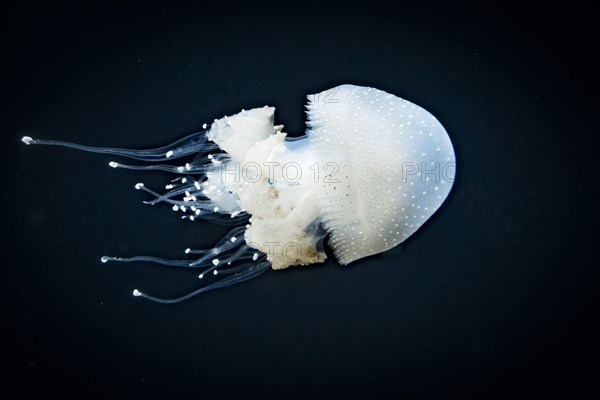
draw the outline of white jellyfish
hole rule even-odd
[[[185,249],[186,254],[195,255],[196,259],[171,260],[147,256],[126,258],[102,257],[102,262],[115,261],[125,262],[142,261],[198,269],[200,278],[210,277],[211,281],[196,291],[174,299],[161,299],[136,290],[132,294],[161,303],[175,303],[213,289],[224,287],[253,278],[270,268],[277,269],[323,262],[326,258],[322,240],[326,237],[335,257],[341,265],[393,248],[411,236],[440,206],[450,191],[455,176],[455,156],[451,142],[441,123],[426,110],[408,101],[374,88],[344,85],[308,97],[306,135],[288,139],[282,125],[274,125],[274,107],[255,108],[216,120],[202,131],[188,136],[164,147],[150,150],[137,150],[92,147],[52,140],[36,140],[26,136],[21,139],[25,144],[58,145],[91,152],[122,156],[146,162],[164,162],[191,156],[189,162],[179,165],[160,164],[130,165],[112,161],[108,164],[114,168],[169,171],[181,175],[166,186],[167,192],[160,194],[139,183],[134,186],[154,196],[146,204],[168,203],[187,220],[203,219],[238,225],[212,249],[202,250]]]

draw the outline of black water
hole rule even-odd
[[[597,224],[593,140],[600,130],[594,106],[597,88],[592,12],[567,4],[564,8],[495,6],[384,6],[369,2],[359,6],[337,3],[317,6],[265,2],[257,6],[187,5],[162,2],[127,5],[93,2],[40,5],[28,4],[4,8],[3,160],[3,269],[2,280],[3,379],[21,395],[58,393],[106,398],[256,395],[279,398],[376,395],[388,397],[526,398],[549,393],[576,397],[594,388],[597,308],[595,245],[588,245]],[[26,147],[18,141],[23,134],[100,146],[153,147],[173,141],[226,114],[266,104],[277,107],[276,119],[293,135],[304,132],[304,96],[344,83],[377,87],[413,101],[431,111],[446,126],[456,149],[458,176],[453,192],[438,213],[399,249],[342,268],[332,259],[323,265],[267,273],[254,281],[211,293],[172,307],[155,304],[130,296],[135,287],[166,298],[186,293],[199,285],[194,273],[141,264],[100,264],[99,256],[149,254],[177,258],[185,248],[212,246],[228,228],[182,221],[167,207],[143,206],[145,194],[132,189],[137,181],[159,189],[169,178],[167,174],[112,170],[107,164],[113,158],[56,148]]]

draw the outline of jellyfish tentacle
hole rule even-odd
[[[191,268],[208,268],[202,273],[207,273],[212,271],[222,264],[217,257],[225,257],[222,263],[230,263],[242,257],[243,253],[247,252],[250,247],[246,245],[243,238],[243,234],[246,228],[244,227],[239,227],[232,230],[211,249],[193,251],[189,249],[186,250],[186,254],[201,254],[203,256],[194,261],[186,260],[173,260],[150,256],[136,256],[124,258],[105,256],[101,257],[101,263],[111,262],[150,262],[164,265]],[[239,247],[241,248],[231,254],[231,250],[235,249]]]
[[[232,270],[242,270],[243,265],[239,266],[229,267],[233,262],[248,258],[252,255],[253,262],[258,259],[256,250],[245,244],[241,249],[233,254],[229,257],[222,260],[214,257],[211,261],[213,266],[208,268],[201,273],[198,277],[201,279],[211,272],[215,275]]]
[[[173,260],[167,259],[151,256],[136,256],[124,258],[117,257],[103,256],[101,258],[101,262],[104,263],[111,261],[116,262],[149,262],[154,263],[171,266],[186,267],[190,267],[190,260]]]
[[[148,188],[142,183],[137,183],[135,186],[136,190],[143,190],[155,196],[156,198],[150,201],[143,201],[145,204],[154,205],[160,202],[165,202],[174,206],[173,210],[178,211],[180,210],[186,212],[188,207],[195,212],[194,215],[184,216],[181,218],[190,218],[193,220],[196,216],[200,216],[203,210],[214,210],[214,204],[209,200],[205,199],[200,192],[189,192],[194,186],[183,187],[162,195]],[[170,198],[181,194],[185,194],[184,200],[175,200]],[[196,195],[203,197],[203,199],[197,200]]]
[[[195,213],[189,215],[185,215],[181,218],[188,218],[192,220],[199,218],[210,220],[223,225],[237,225],[243,220],[248,218],[248,214],[242,210],[235,211],[230,214],[222,214],[212,201],[200,190],[201,186],[199,181],[193,179],[193,184],[181,185],[174,189],[162,195],[148,188],[142,183],[137,183],[134,187],[138,190],[142,190],[156,197],[143,203],[150,205],[154,205],[163,202],[173,205],[173,210],[187,212],[188,208]],[[175,200],[174,197],[180,195],[186,195],[182,200]],[[169,188],[175,185],[168,185]]]
[[[208,140],[207,135],[208,130],[203,130],[192,134],[185,137],[165,146],[152,149],[142,150],[127,149],[121,148],[97,147],[84,145],[63,141],[34,139],[28,136],[23,136],[22,141],[28,145],[48,145],[73,148],[78,150],[95,153],[108,154],[126,157],[143,161],[162,161],[170,159],[175,159],[197,153],[206,153],[210,151],[218,149],[218,146]]]
[[[172,198],[173,197],[185,194],[188,198],[187,191],[190,195],[206,197],[201,194],[201,192],[196,190],[200,187],[200,184],[196,181],[193,182],[195,183],[186,185],[181,184],[176,188],[169,191],[163,194],[162,195],[156,192],[146,188],[144,190],[149,193],[155,196],[156,198],[150,201],[144,201],[145,204],[154,205]],[[142,187],[139,188],[142,189]]]
[[[242,226],[232,230],[211,249],[203,250],[196,250],[186,249],[185,254],[202,254],[200,258],[192,262],[188,260],[171,260],[149,256],[137,256],[128,258],[102,257],[102,262],[114,261],[123,262],[146,261],[165,265],[192,268],[205,268],[199,276],[201,278],[211,273],[216,276],[222,273],[225,277],[181,297],[170,299],[164,299],[149,295],[136,289],[132,294],[137,297],[142,297],[153,302],[170,304],[186,300],[201,293],[228,286],[248,280],[261,274],[270,268],[271,264],[266,259],[266,255],[247,245],[243,237],[246,227]],[[237,261],[245,260],[251,258],[251,262],[232,264]]]
[[[193,165],[188,163],[183,166],[178,166],[162,164],[150,165],[130,165],[116,162],[112,161],[108,164],[113,168],[117,168],[133,170],[157,170],[175,173],[206,174],[213,166],[201,165]]]
[[[220,240],[214,248],[206,254],[190,264],[192,266],[199,265],[209,260],[213,259],[220,254],[222,254],[245,243],[244,239],[243,234],[246,228],[244,227],[239,227],[230,231],[224,238]]]
[[[239,260],[247,253],[249,249],[253,249],[251,247],[246,244],[243,245],[243,246],[228,257],[222,260],[223,265],[224,264],[231,265],[232,262]]]
[[[246,264],[238,266],[219,270],[219,274],[222,275],[228,275],[236,273],[242,271],[247,268],[247,265]],[[260,261],[264,261],[266,260],[266,256],[263,255],[263,259]]]
[[[240,270],[232,275],[177,298],[169,299],[160,298],[147,294],[136,289],[132,292],[135,297],[141,297],[154,302],[164,304],[171,304],[181,302],[208,291],[229,286],[249,280],[260,275],[270,268],[270,264],[267,260],[262,262],[250,264],[238,267]]]
[[[178,196],[176,195],[186,194],[193,185],[189,185],[173,190],[162,195],[155,191],[146,187],[143,183],[138,183],[134,186],[136,190],[142,190],[156,197],[156,199],[149,201],[144,201],[145,204],[153,205],[162,201],[168,202],[168,200],[172,200],[171,197]],[[184,201],[178,202],[174,200],[172,201],[176,202],[171,204],[187,203]]]

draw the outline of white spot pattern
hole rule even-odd
[[[438,209],[450,191],[455,172],[455,158],[453,148],[445,129],[433,115],[419,106],[378,89],[348,85],[343,85],[319,94],[308,96],[308,134],[311,144],[318,152],[322,161],[335,163],[339,168],[336,174],[328,181],[321,182],[319,205],[323,225],[330,234],[330,244],[338,261],[343,264],[390,249],[407,239]],[[396,221],[406,221],[401,227]]]

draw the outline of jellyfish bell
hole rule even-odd
[[[213,281],[193,292],[174,299],[160,299],[135,289],[134,295],[165,303],[177,302],[207,291],[250,279],[269,269],[283,269],[293,265],[305,265],[323,262],[326,258],[323,241],[326,236],[336,259],[341,265],[393,248],[411,236],[440,206],[450,191],[455,173],[455,156],[449,136],[438,120],[424,109],[408,101],[374,88],[344,85],[308,97],[306,134],[296,138],[288,138],[281,125],[275,125],[273,107],[255,108],[215,120],[210,127],[167,146],[150,150],[135,150],[93,147],[51,140],[22,139],[25,144],[59,145],[86,151],[127,157],[154,164],[131,165],[110,161],[110,167],[140,170],[164,170],[182,175],[166,186],[167,192],[160,194],[139,183],[134,187],[153,195],[147,204],[167,203],[184,218],[192,221],[201,219],[241,225],[229,232],[214,248],[205,250],[186,250],[186,254],[196,255],[195,259],[170,260],[147,256],[124,258],[102,257],[101,261],[144,261],[197,269],[201,279],[213,275]],[[194,159],[182,165],[156,164],[194,155]]]

